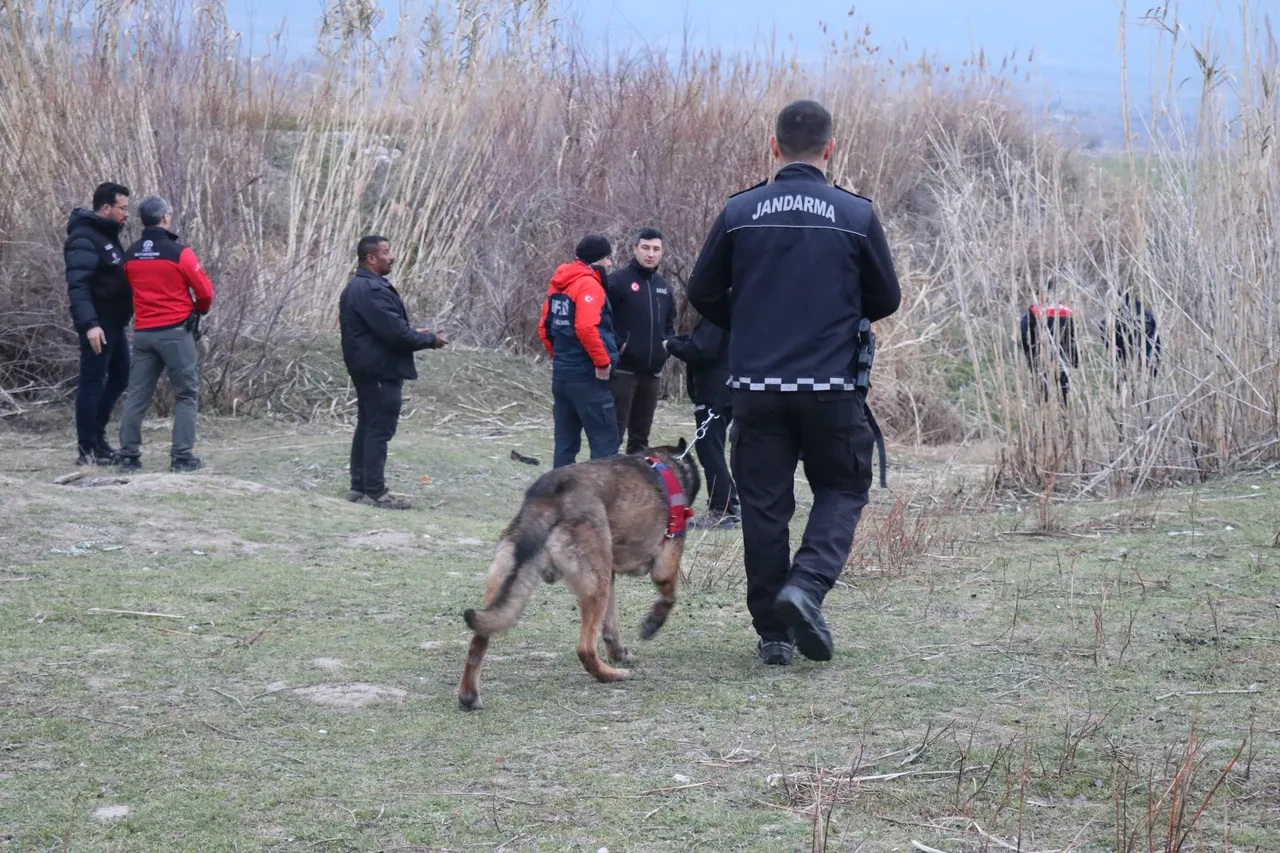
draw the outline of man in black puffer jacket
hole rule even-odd
[[[634,258],[628,265],[613,272],[608,278],[608,294],[619,351],[619,359],[610,382],[610,389],[614,399],[619,441],[625,440],[625,454],[646,448],[658,399],[659,379],[667,358],[663,342],[674,335],[675,301],[670,287],[657,269],[663,256],[663,237],[657,229],[647,228],[639,232],[633,248]]]
[[[127,387],[130,368],[130,352],[125,330],[133,315],[132,293],[124,271],[124,249],[120,244],[122,227],[128,218],[130,190],[118,183],[103,183],[93,192],[92,209],[76,208],[70,214],[64,248],[69,305],[80,348],[80,366],[76,400],[77,464],[113,464],[116,452],[106,441],[106,428],[115,405]]]
[[[666,343],[667,353],[686,364],[688,393],[695,406],[695,425],[700,430],[710,420],[703,435],[695,441],[696,452],[704,470],[708,487],[708,513],[691,521],[689,526],[699,528],[731,528],[736,525],[739,508],[736,489],[725,459],[726,438],[733,416],[731,390],[728,386],[728,332],[702,317],[691,334],[672,337]]]

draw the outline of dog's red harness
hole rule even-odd
[[[668,514],[666,538],[670,539],[685,536],[687,520],[695,515],[694,510],[687,506],[687,500],[676,473],[657,457],[650,456],[645,459],[659,475],[668,507]]]

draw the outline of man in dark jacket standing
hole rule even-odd
[[[419,350],[440,348],[449,343],[442,335],[411,326],[401,297],[385,276],[390,272],[395,260],[386,238],[373,235],[362,237],[357,246],[359,269],[340,295],[339,318],[344,361],[355,387],[357,398],[357,423],[350,454],[351,501],[391,509],[410,509],[410,502],[392,495],[384,482],[387,445],[396,433],[402,402],[402,381],[418,379],[413,354]]]
[[[705,431],[695,442],[695,449],[706,475],[708,487],[708,513],[690,522],[688,526],[702,528],[733,528],[737,523],[738,497],[725,457],[726,439],[733,416],[731,394],[728,384],[728,332],[702,317],[691,334],[672,337],[664,343],[670,355],[685,363],[688,393],[695,406],[695,425],[700,432],[706,423]]]
[[[830,660],[834,644],[820,607],[846,565],[858,521],[870,494],[875,427],[864,400],[870,374],[859,366],[861,326],[892,315],[900,306],[901,294],[886,238],[871,201],[830,184],[825,174],[834,145],[831,115],[816,101],[796,101],[780,111],[769,147],[783,165],[772,179],[731,197],[715,220],[688,282],[689,302],[708,320],[730,331],[728,359],[737,433],[734,475],[741,499],[748,606],[759,638],[757,653],[763,664],[789,665],[794,647],[811,660]],[[794,474],[800,455],[814,498],[799,550],[789,555],[789,525],[795,509]]]
[[[625,453],[633,453],[647,447],[658,398],[660,375],[667,358],[664,341],[674,335],[676,308],[671,288],[657,270],[663,255],[663,236],[656,228],[646,228],[639,232],[633,248],[633,259],[628,265],[613,272],[608,278],[608,297],[613,312],[619,350],[618,363],[609,385],[614,400],[619,442],[625,441]]]
[[[128,218],[130,190],[121,184],[106,182],[95,188],[91,210],[77,207],[69,216],[64,254],[70,311],[80,346],[80,363],[76,402],[77,464],[113,464],[116,452],[106,440],[106,428],[115,404],[127,387],[130,368],[130,352],[125,330],[133,315],[132,298],[124,270],[124,249],[120,244],[121,229]]]

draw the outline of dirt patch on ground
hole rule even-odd
[[[277,493],[281,491],[259,483],[221,475],[203,473],[189,474],[154,473],[129,475],[127,483],[120,485],[105,485],[98,487],[105,491],[119,491],[141,494],[181,494],[206,493],[236,495]]]
[[[130,548],[136,548],[149,553],[170,553],[176,551],[184,551],[196,556],[208,556],[212,554],[231,554],[251,556],[269,549],[281,550],[282,546],[248,542],[228,531],[208,528],[198,529],[176,517],[165,516],[157,518],[140,520],[128,534],[127,541]]]
[[[317,668],[332,672],[340,670],[343,665],[339,659],[327,657],[323,657],[312,660],[312,664]]]
[[[406,691],[396,688],[368,684],[330,685],[325,684],[296,690],[295,694],[320,705],[342,709],[361,709],[380,702],[398,704],[402,703],[407,695]]]
[[[414,548],[420,546],[416,534],[409,532],[385,529],[371,531],[346,537],[343,541],[347,545],[355,547],[371,547],[376,550],[384,548]]]
[[[110,823],[128,816],[130,810],[129,806],[117,805],[98,807],[92,814],[92,818],[97,821],[105,823]]]

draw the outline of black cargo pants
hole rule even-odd
[[[872,451],[876,440],[865,415],[861,393],[849,391],[734,391],[733,407],[737,437],[732,462],[740,500],[749,611],[757,634],[766,639],[786,639],[787,628],[774,614],[774,599],[785,584],[795,585],[822,600],[840,576],[851,549],[856,528],[872,482]],[[805,476],[815,496],[800,547],[791,558],[789,525],[795,509],[794,474],[802,453]]]

